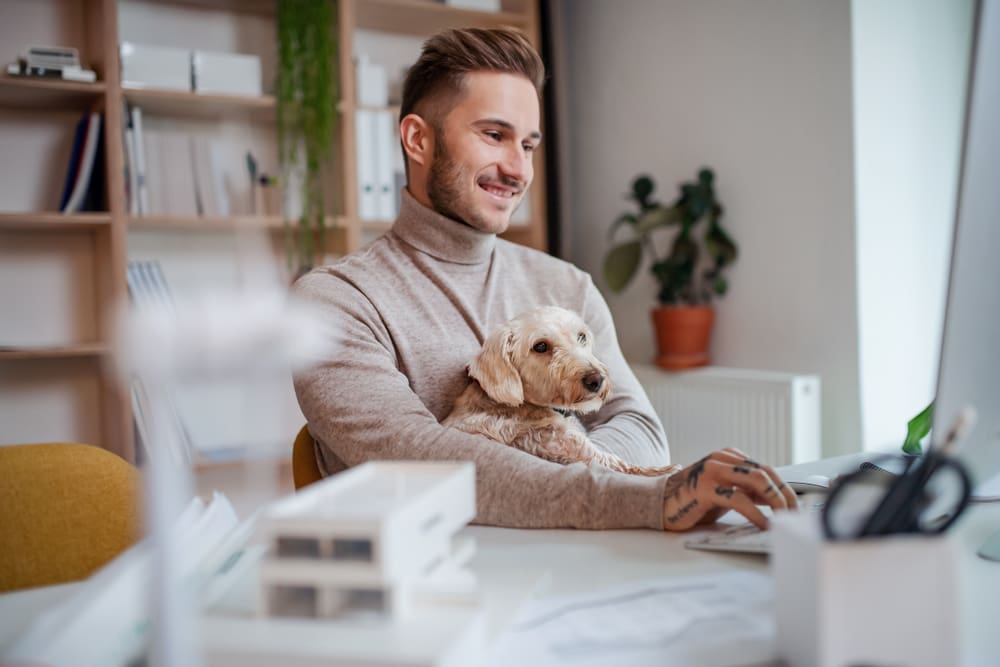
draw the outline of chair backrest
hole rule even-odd
[[[125,550],[141,537],[142,514],[140,475],[136,469],[118,456],[98,447],[73,443],[47,443],[41,444],[0,446],[0,592],[73,581],[85,578]]]
[[[301,427],[293,443],[292,464],[293,480],[296,491],[323,478],[316,460],[314,440],[308,430],[308,425]]]

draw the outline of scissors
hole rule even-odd
[[[960,412],[940,447],[931,447],[924,455],[903,457],[902,472],[895,474],[887,471],[885,465],[862,469],[840,478],[829,493],[822,514],[822,524],[826,536],[833,540],[853,539],[890,534],[940,534],[949,528],[969,505],[972,492],[971,478],[965,465],[948,454],[961,438],[974,427],[976,416],[974,409],[967,407]]]
[[[972,482],[966,467],[958,460],[932,450],[921,456],[903,458],[903,471],[896,474],[877,469],[863,469],[840,478],[829,493],[822,514],[823,530],[829,539],[840,540],[892,534],[940,534],[949,528],[968,506],[972,491]]]

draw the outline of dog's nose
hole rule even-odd
[[[583,377],[582,382],[583,386],[590,392],[595,393],[599,391],[603,385],[604,381],[604,376],[600,373],[595,371],[587,374]]]

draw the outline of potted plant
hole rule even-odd
[[[713,299],[726,293],[728,285],[722,272],[737,258],[737,246],[721,226],[723,208],[715,193],[713,172],[706,167],[698,172],[697,181],[681,183],[679,195],[670,205],[662,205],[653,198],[655,184],[649,175],[641,175],[634,180],[628,198],[635,202],[639,210],[622,214],[612,223],[610,234],[613,239],[620,229],[629,230],[629,238],[608,251],[604,264],[604,278],[614,292],[621,292],[638,272],[644,252],[651,257],[651,271],[659,284],[658,299],[660,306],[652,312],[658,347],[656,365],[673,370],[709,364],[708,347],[714,318]],[[671,230],[674,236],[665,245],[663,235]]]
[[[276,96],[279,155],[282,168],[282,182],[286,188],[301,188],[301,211],[290,211],[287,204],[283,206],[286,232],[286,245],[289,268],[296,277],[311,269],[317,257],[322,258],[326,245],[325,202],[322,176],[324,166],[330,157],[333,132],[337,121],[338,71],[336,67],[336,28],[332,2],[311,0],[279,0],[277,10],[278,54]],[[294,221],[289,219],[290,214],[298,218]]]

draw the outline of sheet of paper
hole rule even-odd
[[[766,663],[774,659],[774,627],[770,578],[758,573],[735,571],[720,574],[645,580],[595,593],[545,597],[532,600],[524,605],[513,622],[494,645],[489,666],[496,667],[519,664],[540,667],[571,665],[578,667],[613,665],[620,667],[660,667],[666,664],[742,665]]]

